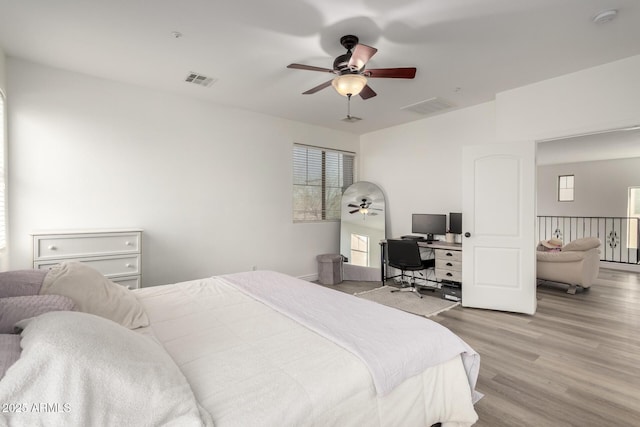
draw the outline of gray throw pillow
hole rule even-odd
[[[12,297],[30,295],[35,295],[39,294],[42,283],[47,273],[47,270],[28,269],[26,270],[16,270],[4,272],[0,272],[0,298]]]
[[[21,353],[20,340],[21,339],[20,335],[10,334],[12,335],[0,334],[0,379],[2,379],[8,368],[19,359]]]
[[[75,304],[73,300],[67,297],[60,295],[30,295],[28,296],[23,296],[4,298],[0,298],[0,334],[10,334],[15,333],[14,327],[17,322],[21,320],[37,316],[44,313],[52,311],[70,311],[75,309]]]

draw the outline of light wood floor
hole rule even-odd
[[[458,307],[431,318],[455,332],[481,355],[481,366],[477,389],[486,396],[475,405],[480,420],[474,425],[478,427],[551,426],[640,426],[640,274],[601,269],[600,277],[590,290],[571,295],[565,293],[566,288],[559,285],[543,284],[538,287],[538,310],[533,316]],[[331,287],[351,293],[377,287],[378,283],[345,282]]]

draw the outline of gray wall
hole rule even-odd
[[[640,157],[636,158],[569,163],[538,166],[537,173],[537,215],[564,216],[627,216],[628,187],[633,186],[640,186]],[[575,202],[557,202],[557,185],[558,175],[575,175]]]

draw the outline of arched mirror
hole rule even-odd
[[[347,260],[347,265],[380,270],[380,241],[385,239],[385,199],[381,189],[375,184],[365,181],[361,181],[353,184],[346,189],[342,196],[340,252]],[[372,278],[378,277],[373,270]],[[347,271],[355,269],[345,268],[345,276]]]

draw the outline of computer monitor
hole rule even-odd
[[[426,234],[428,240],[433,240],[433,235],[442,235],[446,234],[446,214],[412,214],[412,233]]]
[[[453,212],[449,214],[449,229],[450,233],[458,234],[462,234],[462,213],[453,213]]]

